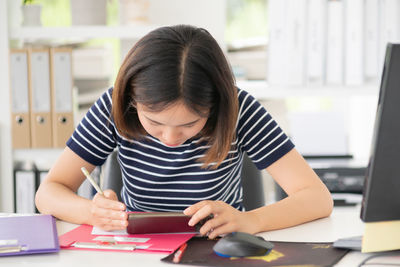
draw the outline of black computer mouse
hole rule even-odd
[[[270,242],[265,240],[264,238],[253,235],[247,233],[239,232],[233,232],[223,237],[214,245],[213,249],[216,254],[223,257],[237,257],[256,256],[260,256],[267,255],[272,249],[274,245]]]

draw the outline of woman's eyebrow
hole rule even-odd
[[[200,120],[201,119],[198,119],[194,120],[194,121],[179,125],[175,125],[179,127],[180,126],[186,126],[194,124]],[[164,124],[149,118],[146,116],[145,115],[146,119],[147,119],[152,122],[160,125],[164,125]]]

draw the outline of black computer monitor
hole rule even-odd
[[[361,219],[365,222],[376,222],[400,220],[400,44],[388,44],[387,47],[376,115],[370,156],[365,178],[364,185],[361,213]]]

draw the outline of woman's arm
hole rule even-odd
[[[81,171],[81,167],[85,167],[90,172],[96,167],[90,164],[81,158],[70,149],[67,146],[50,171],[47,177],[41,184],[36,194],[35,201],[37,207],[40,212],[46,214],[50,214],[62,220],[79,224],[89,224],[97,226],[106,230],[119,229],[123,229],[127,224],[127,216],[125,212],[125,204],[118,202],[115,192],[108,190],[104,191],[104,196],[100,194],[96,194],[92,201],[81,197],[75,194],[79,187],[86,178]]]
[[[292,150],[276,162],[267,168],[267,170],[273,178],[281,187],[287,193],[288,197],[270,205],[248,212],[256,218],[258,226],[257,232],[282,228],[289,227],[320,218],[326,217],[331,214],[333,207],[333,201],[330,192],[317,175],[295,148]]]
[[[267,170],[288,195],[288,197],[273,204],[269,205],[247,212],[240,212],[227,204],[220,201],[202,201],[193,205],[185,210],[185,214],[194,216],[189,224],[193,225],[210,214],[214,214],[214,219],[210,220],[199,230],[203,234],[209,233],[209,238],[214,238],[219,235],[235,231],[241,231],[250,233],[254,233],[289,227],[330,215],[333,208],[333,202],[329,191],[312,169],[294,148],[291,151],[267,168]]]

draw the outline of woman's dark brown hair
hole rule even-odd
[[[112,115],[118,131],[127,138],[138,139],[146,133],[137,117],[136,104],[140,103],[157,112],[181,100],[191,111],[203,117],[208,115],[208,120],[201,133],[210,146],[202,161],[206,166],[216,161],[215,169],[227,156],[236,132],[236,122],[238,114],[238,106],[237,91],[234,84],[234,78],[230,67],[221,49],[215,39],[204,29],[186,25],[178,25],[169,27],[161,27],[149,33],[137,42],[127,55],[119,71],[114,87],[112,98]]]

